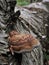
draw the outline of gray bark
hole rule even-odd
[[[44,35],[42,35],[41,39],[43,48],[45,48],[44,53],[46,50],[46,53],[49,53],[48,51],[49,49],[48,50],[49,45],[49,41],[47,40],[49,40],[49,36],[48,32],[49,28],[49,21],[48,23],[49,19],[49,7],[48,9],[49,5],[49,2],[47,1],[48,2],[44,1],[46,2],[41,2],[33,3],[27,6],[23,6],[27,9],[30,10],[34,13],[39,12],[37,13],[42,12],[40,13],[44,15],[40,15],[43,17],[42,21],[43,25],[41,26],[43,26],[41,30],[43,34],[44,33]],[[46,43],[47,43],[47,44],[46,45]]]
[[[16,24],[14,25],[14,27],[16,30],[21,33],[29,33],[32,34],[32,36],[36,37],[36,38],[40,39],[40,37],[45,36],[46,33],[46,31],[45,31],[45,24],[44,24],[45,22],[43,21],[43,17],[45,21],[45,18],[47,18],[47,11],[43,10],[40,9],[38,10],[37,8],[35,8],[35,12],[34,11],[31,11],[21,7],[16,7],[16,10],[15,11],[19,9],[21,11],[21,14],[20,17],[18,18],[18,20],[16,20]],[[4,22],[7,22],[5,20],[8,20],[9,17],[10,15],[8,14],[6,16],[0,16],[1,18],[0,19],[1,21],[0,21],[1,23],[0,23],[1,26],[0,28],[2,29],[0,30],[1,32],[0,33],[1,37],[0,37],[0,48],[1,50],[0,50],[0,54],[5,54],[6,53],[6,54],[8,57],[5,56],[5,57],[1,55],[0,55],[0,63],[1,63],[1,60],[3,64],[6,63],[8,65],[9,59],[12,59],[10,60],[10,64],[9,64],[10,65],[11,63],[13,63],[13,65],[15,64],[16,65],[17,64],[17,61],[15,57],[11,56],[11,54],[8,55],[7,53],[10,50],[7,48],[8,47],[8,43],[7,43],[6,37],[7,37],[8,34],[6,33],[6,30],[7,29],[6,26]],[[40,45],[38,45],[32,49],[32,51],[29,52],[22,53],[22,65],[43,65],[43,53],[42,53],[42,49]],[[2,57],[4,57],[5,58],[5,60],[2,60],[3,58]],[[4,14],[4,12],[3,11],[1,11]],[[40,11],[42,11],[41,13]],[[44,15],[46,16],[44,17]],[[4,26],[5,26],[5,29]],[[2,47],[4,47],[2,48]],[[6,52],[4,53],[4,52]],[[8,59],[8,58],[10,58]],[[37,9],[37,10],[36,10]],[[8,16],[8,17],[7,16]],[[3,23],[4,23],[4,24]],[[7,51],[7,52],[6,51]],[[1,56],[2,56],[2,57]],[[27,56],[27,57],[26,56]],[[12,58],[11,58],[12,57]],[[6,61],[5,61],[6,60]],[[3,61],[4,61],[4,62]],[[39,62],[38,62],[39,61]],[[6,63],[7,62],[7,63]]]
[[[23,65],[43,65],[43,55],[42,50],[40,44],[39,46],[37,45],[36,47],[31,50],[33,51],[23,53],[22,64]]]

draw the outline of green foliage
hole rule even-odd
[[[49,60],[49,55],[46,53],[44,53],[44,58],[47,60]]]
[[[17,0],[17,4],[23,6],[24,5],[28,5],[29,3],[29,1],[23,0]]]

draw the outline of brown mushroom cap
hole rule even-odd
[[[33,47],[39,44],[39,41],[30,34],[19,34],[15,31],[16,32],[12,31],[10,34],[12,33],[12,36],[9,35],[9,39],[8,37],[9,41],[10,47],[14,52],[19,52],[20,53],[21,52],[28,51],[32,50]],[[14,33],[13,34],[13,32],[14,32]],[[16,33],[16,34],[15,35],[15,33]]]

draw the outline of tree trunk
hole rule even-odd
[[[47,12],[44,10],[43,9],[39,9],[39,8],[37,9],[37,8],[33,8],[33,11],[21,7],[16,7],[16,10],[18,10],[19,8],[20,12],[21,12],[21,14],[20,17],[18,19],[16,19],[16,24],[14,25],[14,27],[17,31],[21,33],[30,33],[33,36],[37,38],[41,41],[41,39],[42,37],[45,36],[46,32],[44,23],[45,23],[45,20],[48,17],[46,15],[47,15]],[[17,56],[16,56],[17,54],[15,53],[15,55],[13,56],[13,55],[11,55],[11,53],[9,51],[6,50],[10,50],[8,49],[8,42],[7,41],[6,33],[5,33],[7,29],[9,30],[9,28],[6,28],[6,25],[4,24],[5,27],[5,29],[4,28],[2,24],[3,24],[3,21],[5,23],[5,20],[7,20],[8,17],[7,17],[7,15],[5,16],[4,15],[0,16],[0,20],[1,20],[0,26],[1,25],[1,30],[0,31],[2,31],[0,32],[0,53],[1,55],[0,55],[0,63],[2,65],[6,64],[6,65],[17,65],[18,59]],[[38,45],[32,49],[32,51],[29,52],[22,53],[22,65],[43,65],[43,54],[42,54],[42,48],[41,48],[41,45]],[[5,14],[1,11],[2,12],[1,14]],[[18,53],[18,56],[20,57]],[[3,58],[5,58],[5,60]],[[7,52],[8,52],[8,55]],[[36,10],[34,11],[34,10]],[[45,19],[43,20],[43,19]],[[4,30],[6,30],[4,31]],[[9,34],[7,33],[7,34]],[[1,37],[1,36],[3,36]],[[43,43],[43,41],[42,42]],[[3,55],[2,55],[3,54]],[[3,62],[4,61],[4,62]]]
[[[23,53],[22,58],[22,63],[20,64],[25,65],[43,65],[43,55],[42,50],[40,45],[38,46],[37,46],[33,49],[31,50],[33,51]]]
[[[30,0],[30,3],[32,3],[32,0]]]

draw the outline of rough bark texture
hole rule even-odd
[[[42,58],[43,55],[41,45],[38,46],[38,44],[36,47],[32,49],[32,51],[24,53],[23,52],[22,58],[23,56],[22,61],[22,63],[20,64],[25,65],[43,65],[43,56]]]
[[[16,24],[14,26],[15,30],[16,30],[21,33],[29,33],[33,36],[38,38],[39,39],[43,37],[44,35],[45,37],[46,32],[45,28],[45,24],[44,24],[47,17],[47,12],[46,12],[41,9],[37,10],[39,9],[35,8],[35,11],[31,11],[27,9],[21,7],[17,7],[16,5],[15,10],[15,11],[19,9],[21,13],[20,17],[17,19],[16,20]],[[3,15],[6,13],[2,10],[0,10],[0,15],[1,13],[0,18],[0,27],[1,25],[0,30],[0,64],[2,65],[6,64],[7,65],[19,65],[17,63],[19,62],[17,61],[21,59],[21,53],[19,57],[19,54],[15,53],[14,57],[13,55],[12,57],[11,53],[7,52],[9,51],[8,46],[7,39],[7,35],[6,30],[8,33],[9,28],[7,28],[5,22],[7,22],[7,19],[8,21],[10,14],[9,16],[9,12],[7,13],[5,14],[7,15]],[[41,45],[38,45],[31,50],[33,51],[22,53],[22,65],[43,65],[43,56],[42,52]]]
[[[44,13],[43,15],[43,19],[42,23],[43,21],[43,26],[42,31],[43,29],[42,33],[43,31],[44,35],[42,35],[41,42],[42,40],[43,48],[45,48],[44,51],[45,49],[46,53],[49,53],[48,50],[49,50],[48,46],[49,48],[49,43],[48,39],[49,41],[49,36],[48,32],[49,28],[49,21],[48,23],[49,19],[49,11],[48,6],[49,8],[49,2],[45,0],[45,1],[39,3],[37,2],[38,3],[33,3],[28,6],[24,6],[24,8],[25,8],[32,11],[32,12],[36,12],[37,11],[43,13]],[[46,14],[47,11],[48,14]],[[45,16],[45,17],[44,18],[44,16]],[[45,30],[45,31],[44,32],[44,30]]]

